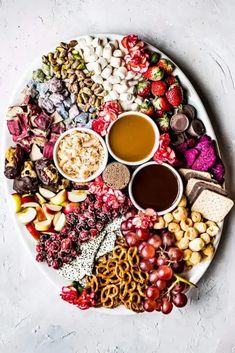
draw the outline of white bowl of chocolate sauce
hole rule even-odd
[[[140,210],[144,210],[148,208],[152,208],[160,215],[166,214],[176,208],[182,197],[183,193],[183,185],[182,180],[178,172],[170,165],[165,163],[159,164],[153,161],[151,161],[138,167],[133,174],[129,186],[129,195],[135,207]]]

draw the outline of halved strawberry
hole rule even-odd
[[[173,73],[174,67],[173,63],[166,59],[160,59],[157,64],[157,66],[163,70],[165,72],[169,74]]]
[[[27,224],[26,227],[27,229],[33,237],[37,240],[40,238],[40,232],[36,230],[36,229],[33,222],[31,222]]]
[[[170,111],[172,108],[171,104],[168,101],[165,96],[163,97],[155,97],[154,101],[153,99],[153,104],[156,109],[162,111],[167,112],[165,111]]]
[[[182,87],[177,84],[173,84],[175,85],[171,85],[166,93],[166,97],[168,101],[173,107],[177,107],[182,103],[183,99],[183,91]]]
[[[162,79],[164,75],[164,71],[162,70],[157,66],[152,66],[154,67],[151,67],[145,72],[143,76],[145,76],[143,77],[152,81],[158,81]]]
[[[139,107],[140,108],[140,112],[141,112],[150,116],[154,113],[154,108],[151,102],[152,101],[150,101],[146,99],[145,99]]]
[[[165,82],[163,81],[153,81],[151,87],[151,91],[154,96],[163,96],[165,93],[167,89],[167,86]]]
[[[157,124],[161,132],[165,132],[164,133],[168,131],[170,127],[170,119],[167,115],[167,114],[164,113],[163,116],[156,119]]]
[[[149,81],[145,80],[141,81],[140,81],[137,86],[137,94],[142,97],[148,97],[150,95],[151,89],[151,83]]]

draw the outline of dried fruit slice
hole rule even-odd
[[[35,218],[37,214],[37,212],[35,208],[28,207],[30,208],[26,208],[22,211],[18,213],[17,212],[17,217],[20,222],[24,224],[27,224],[33,221]]]

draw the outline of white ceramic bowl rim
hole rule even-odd
[[[174,167],[166,163],[162,163],[161,165],[165,166],[173,172],[177,179],[179,187],[178,194],[173,204],[167,209],[166,209],[156,213],[158,213],[158,215],[163,215],[171,211],[176,208],[182,197],[183,193],[183,183],[181,178],[179,174]],[[152,165],[160,165],[160,164],[154,161],[150,161],[138,167],[134,172],[132,176],[131,180],[129,184],[128,190],[130,198],[135,207],[140,210],[145,210],[139,206],[136,202],[133,196],[132,189],[132,187],[133,181],[136,175],[139,171],[147,166]]]
[[[128,111],[120,114],[117,119],[112,122],[109,127],[105,139],[108,150],[111,156],[116,160],[121,163],[132,166],[136,166],[144,163],[148,161],[152,158],[154,154],[157,150],[159,146],[159,142],[160,136],[159,130],[155,122],[147,115],[141,112],[135,111]],[[113,152],[110,147],[109,140],[109,134],[112,127],[117,121],[128,115],[136,115],[144,118],[150,123],[153,128],[155,136],[155,140],[154,145],[151,151],[148,156],[141,160],[136,162],[132,162],[126,161],[116,156]]]
[[[65,131],[65,132],[61,134],[55,144],[53,152],[53,159],[57,169],[58,169],[59,173],[65,177],[66,178],[74,182],[88,182],[94,179],[100,175],[106,167],[108,159],[108,151],[105,142],[101,136],[97,133],[91,129],[82,127],[76,127]],[[84,132],[88,133],[96,137],[100,142],[103,148],[104,152],[104,156],[102,164],[100,166],[97,171],[88,178],[84,179],[73,178],[68,175],[62,171],[62,170],[58,164],[57,157],[57,152],[58,146],[60,142],[65,136],[69,134],[74,131],[83,132]]]

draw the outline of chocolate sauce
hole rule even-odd
[[[132,187],[132,193],[135,200],[138,205],[144,209],[149,208],[153,208],[157,212],[165,210],[172,206],[178,195],[179,189],[179,185],[178,180],[175,174],[168,168],[162,165],[155,164],[151,165],[148,165],[140,170],[135,176],[133,180]]]

